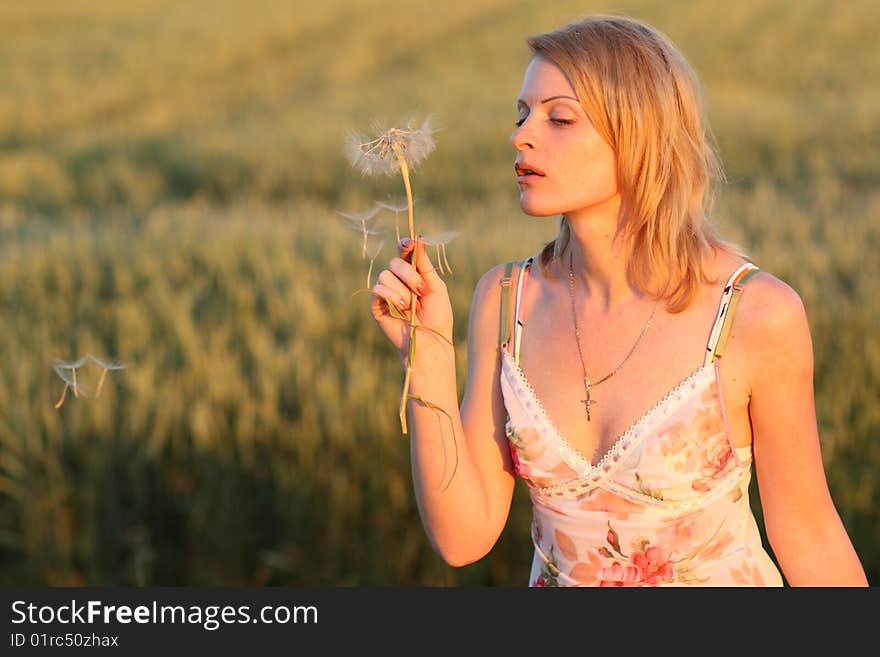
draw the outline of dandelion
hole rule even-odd
[[[425,118],[420,126],[416,128],[414,119],[409,120],[406,127],[385,129],[377,121],[372,124],[373,131],[380,134],[372,139],[356,131],[349,131],[346,146],[346,151],[351,163],[365,175],[390,175],[406,169],[412,169],[428,156],[435,148],[433,118],[430,114]]]
[[[429,114],[418,127],[414,119],[407,120],[406,127],[386,129],[375,122],[372,127],[376,137],[371,138],[355,131],[349,131],[346,141],[346,153],[352,165],[364,175],[391,175],[400,171],[405,189],[408,214],[410,239],[415,242],[417,238],[414,224],[412,191],[409,172],[435,149],[433,117]],[[410,291],[409,317],[403,317],[397,309],[391,310],[392,314],[408,321],[410,330],[410,339],[406,370],[400,404],[399,415],[403,433],[407,434],[406,403],[410,398],[409,389],[416,339],[416,329],[425,327],[417,327],[415,320],[416,298],[415,293]],[[413,250],[412,267],[417,267],[417,250]]]
[[[407,205],[409,213],[409,223],[410,239],[416,239],[413,217],[413,204],[409,173],[435,149],[434,137],[433,116],[425,117],[420,127],[416,127],[414,118],[409,120],[406,128],[392,128],[385,130],[377,123],[373,123],[373,131],[382,133],[373,139],[354,131],[350,131],[346,143],[346,152],[353,166],[358,169],[365,175],[391,175],[399,171],[402,175],[406,191]]]

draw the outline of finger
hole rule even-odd
[[[371,299],[370,310],[371,314],[375,320],[379,321],[383,320],[385,316],[390,315],[387,301],[374,290]]]
[[[402,258],[396,257],[390,261],[389,266],[391,271],[413,291],[418,295],[422,295],[428,291],[427,285],[422,277],[410,263]]]
[[[428,291],[438,290],[445,284],[431,261],[427,251],[425,242],[418,238],[417,245],[416,270],[424,282]],[[410,240],[402,240],[402,257],[411,263],[412,258],[413,246]]]
[[[397,275],[388,270],[383,270],[377,278],[377,283],[381,283],[392,291],[396,298],[404,298],[409,305],[412,292],[400,279]]]
[[[389,305],[384,297],[377,294],[373,294],[370,310],[371,314],[376,321],[382,323],[393,317],[389,309]]]
[[[398,243],[399,248],[401,257],[409,261],[409,254],[411,254],[414,244],[410,238],[402,238]]]
[[[401,294],[394,289],[382,283],[377,283],[372,289],[374,296],[379,296],[387,305],[393,305],[402,310],[409,308],[409,294],[405,295]],[[377,303],[374,298],[373,307],[377,308]],[[381,301],[379,303],[378,309],[381,309]]]

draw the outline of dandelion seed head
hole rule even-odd
[[[368,137],[356,131],[348,130],[345,141],[345,154],[351,165],[365,173],[363,160],[364,154],[361,145],[368,141]]]
[[[408,128],[412,133],[406,144],[406,156],[407,162],[410,167],[414,167],[426,158],[429,154],[435,150],[436,144],[433,136],[435,132],[432,115],[428,115],[417,129],[415,126],[415,119],[411,119],[408,124]]]
[[[414,119],[407,120],[404,128],[393,127],[386,130],[380,123],[374,121],[372,125],[373,131],[377,136],[372,139],[352,130],[348,131],[345,146],[346,155],[353,166],[365,175],[392,175],[401,169],[399,156],[403,158],[410,169],[414,168],[435,149],[433,120],[430,114],[418,127]]]

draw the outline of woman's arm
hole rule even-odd
[[[746,286],[740,305],[739,331],[749,346],[748,368],[751,392],[749,406],[756,472],[768,540],[789,584],[793,586],[867,586],[865,573],[831,498],[822,461],[815,410],[813,379],[813,349],[807,317],[800,296],[782,281],[765,272],[755,276]]]
[[[449,416],[416,400],[408,401],[412,475],[419,511],[426,532],[434,548],[449,565],[462,566],[478,560],[487,554],[500,536],[508,516],[514,487],[513,468],[504,430],[506,415],[499,384],[500,362],[497,344],[503,266],[498,266],[483,275],[474,292],[469,320],[468,341],[468,373],[464,399],[459,410],[455,355],[450,346],[427,331],[418,332],[417,345],[410,382],[410,393],[442,408]],[[427,304],[432,303],[431,294],[446,295],[445,282],[434,272],[423,243],[419,243],[418,272],[431,289],[420,298]],[[403,289],[403,283],[414,285],[418,278],[408,261],[396,259],[391,263],[398,282],[385,275],[386,287]],[[409,261],[411,247],[401,253]]]

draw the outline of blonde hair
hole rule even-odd
[[[701,281],[707,281],[706,259],[713,247],[749,259],[743,247],[721,239],[708,218],[718,187],[725,178],[706,119],[702,87],[694,71],[668,37],[648,25],[627,17],[601,15],[589,17],[547,33],[530,36],[527,41],[533,55],[550,61],[563,71],[573,86],[588,117],[616,154],[618,183],[627,217],[627,234],[631,251],[627,274],[634,285],[654,297],[666,301],[668,312],[679,313],[692,303]],[[548,266],[555,259],[560,259],[570,241],[569,224],[563,215],[556,238],[545,244],[540,256],[541,270],[551,277]]]

